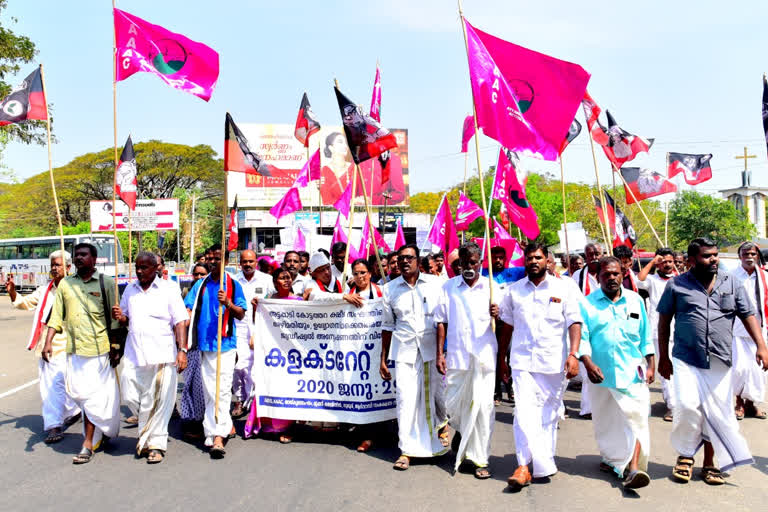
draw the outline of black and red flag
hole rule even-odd
[[[119,163],[115,172],[115,193],[131,210],[135,209],[137,194],[137,168],[133,144],[130,134],[120,156]]]
[[[296,139],[306,147],[308,147],[310,136],[322,129],[312,110],[306,93],[305,91],[302,98],[296,121],[294,134]]]
[[[606,203],[606,208],[608,212],[609,224],[614,234],[614,236],[612,244],[614,248],[623,245],[632,248],[635,246],[637,239],[636,233],[630,221],[615,203],[614,199],[609,195],[607,191],[603,191]]]
[[[592,197],[597,215],[598,215],[598,219],[601,224],[605,225],[607,224],[605,215],[604,214],[601,201],[598,196],[592,195]]]
[[[677,186],[661,174],[647,168],[631,167],[625,167],[620,169],[621,174],[626,182],[626,196],[627,204],[632,204],[636,202],[635,197],[639,201],[652,197],[668,193],[677,192]],[[630,192],[634,193],[634,199]]]
[[[565,138],[561,144],[559,151],[560,155],[564,151],[569,144],[580,134],[582,127],[580,123],[575,119],[574,119],[571,124]]]
[[[768,80],[765,74],[763,76],[763,83],[762,106],[762,112],[763,124],[766,141],[768,147]]]
[[[227,229],[228,233],[227,251],[233,251],[237,249],[239,240],[238,227],[238,219],[237,196],[235,196],[235,200],[230,213],[230,217],[228,227]]]
[[[706,181],[712,178],[712,171],[710,163],[713,154],[690,154],[674,153],[670,152],[667,155],[668,176],[670,179],[677,175],[682,173],[686,183],[690,185],[696,185]]]
[[[599,116],[602,110],[586,91],[581,103],[587,119],[588,129],[594,141],[602,147],[604,152],[608,158],[618,169],[625,163],[632,160],[641,152],[648,152],[653,143],[654,139],[649,139],[629,133],[620,127],[610,113],[606,110],[606,115],[608,124],[607,129],[599,120]]]
[[[348,144],[354,161],[357,164],[379,156],[389,150],[397,147],[395,136],[362,110],[359,106],[348,99],[339,89],[335,88],[336,95]]]
[[[39,66],[17,86],[0,103],[0,126],[13,124],[28,120],[46,120],[48,116],[47,107],[43,88],[41,70]]]
[[[226,113],[225,123],[224,171],[242,172],[248,174],[257,174],[268,177],[274,177],[284,175],[283,171],[272,165],[268,164],[258,155],[250,149],[248,141],[234,122],[230,114]]]

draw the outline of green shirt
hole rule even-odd
[[[77,274],[67,277],[60,282],[49,320],[47,325],[60,333],[65,329],[67,336],[66,353],[88,357],[92,357],[108,353],[110,345],[107,332],[104,309],[98,271],[94,273],[86,282]],[[107,297],[107,306],[110,310],[115,301],[115,291],[113,278],[104,275],[104,287]],[[120,326],[116,320],[111,320],[111,328],[116,329]]]

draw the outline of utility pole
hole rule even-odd
[[[193,192],[192,197],[192,204],[191,227],[190,238],[189,261],[190,270],[194,262],[195,251],[194,250],[195,225],[196,205],[196,196]]]

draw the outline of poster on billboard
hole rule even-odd
[[[154,231],[177,230],[179,226],[179,206],[178,199],[137,199],[135,209],[131,214],[131,230],[136,231]],[[95,201],[90,201],[90,210],[91,232],[111,232],[113,228],[112,201]],[[129,231],[129,207],[119,199],[116,204],[116,231]]]
[[[294,125],[284,124],[253,124],[246,123],[238,125],[247,139],[252,150],[270,164],[284,171],[279,178],[233,172],[228,173],[228,205],[232,205],[236,195],[240,207],[270,208],[281,199],[290,187],[307,159],[307,149],[294,138]],[[313,182],[307,187],[299,189],[303,207],[332,206],[343,192],[353,175],[354,164],[341,126],[325,127],[311,137],[309,142],[310,154],[320,149],[322,176],[320,183]],[[361,168],[365,189],[369,193],[372,206],[408,206],[409,197],[408,129],[390,129],[397,139],[398,148],[391,150],[389,163],[390,179],[386,184],[381,184],[382,167],[378,159],[372,159],[361,164]],[[363,205],[362,190],[359,190],[356,205]]]

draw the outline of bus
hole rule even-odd
[[[10,239],[0,239],[0,290],[5,291],[5,283],[9,273],[13,276],[17,289],[24,292],[31,291],[37,287],[48,282],[50,269],[49,255],[53,252],[60,249],[60,238],[56,236],[43,237]],[[97,247],[97,269],[106,275],[115,276],[114,239],[112,235],[94,234],[64,235],[65,250],[72,254],[74,245],[81,243],[89,243]],[[124,274],[123,256],[122,249],[118,240],[118,256],[119,272]]]

